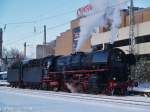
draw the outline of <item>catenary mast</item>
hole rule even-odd
[[[129,53],[135,54],[135,43],[136,45],[135,38],[135,20],[134,11],[134,7],[133,0],[130,0],[130,9],[129,7],[130,20],[129,33]]]

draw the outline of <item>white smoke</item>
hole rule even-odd
[[[109,39],[110,43],[112,43],[116,40],[119,26],[120,26],[121,21],[120,10],[124,8],[125,5],[127,5],[128,0],[93,0],[91,3],[91,4],[93,8],[92,12],[86,17],[82,18],[80,21],[80,30],[81,30],[80,34],[80,38],[79,38],[77,46],[76,51],[79,51],[82,46],[86,40],[90,38],[92,33],[94,32],[97,27],[101,27],[110,28],[111,30],[111,34]]]

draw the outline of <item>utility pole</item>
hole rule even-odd
[[[27,46],[25,41],[24,46],[24,56],[26,59],[26,46]]]
[[[44,37],[43,44],[46,45],[46,25],[44,25]]]
[[[43,57],[45,57],[46,50],[45,52],[46,46],[46,25],[44,25],[44,36],[42,50],[43,48]]]
[[[136,45],[135,47],[136,43],[135,36],[135,22],[134,9],[134,5],[133,0],[130,0],[129,14],[130,16],[129,15],[130,19],[129,34],[129,52],[130,54],[134,54],[135,56],[136,62],[137,60],[136,51],[135,53],[136,49]],[[141,68],[143,67],[141,67],[137,69],[138,64],[137,66],[137,64],[133,66],[130,66],[130,74],[132,78],[138,80],[139,75],[138,75],[137,71],[141,71]]]
[[[2,68],[2,49],[3,37],[3,30],[4,29],[0,28],[0,72]]]
[[[2,49],[3,37],[3,30],[4,29],[0,28],[0,59],[2,59]]]
[[[129,53],[134,54],[135,54],[135,43],[136,45],[135,40],[135,20],[134,11],[134,7],[133,0],[130,0],[130,9],[129,7],[130,20],[129,33]]]

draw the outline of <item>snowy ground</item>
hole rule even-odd
[[[150,94],[150,83],[141,83],[143,84],[139,84],[138,87],[134,87],[133,90],[137,92],[149,92]]]
[[[5,80],[0,80],[0,86],[8,86],[10,84]]]
[[[120,97],[104,96],[88,95],[82,94],[84,95],[77,94],[55,93],[55,92],[36,90],[32,90],[24,89],[26,90],[6,87],[0,87],[0,112],[149,112],[150,110],[150,98],[144,97],[139,97],[135,96],[131,97]]]

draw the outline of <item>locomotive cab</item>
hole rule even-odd
[[[56,57],[52,55],[53,56],[48,56],[44,58],[43,57],[42,63],[42,67],[43,79],[47,79],[48,76],[49,78],[50,72],[54,72],[55,70],[56,65],[56,61],[59,56],[56,56]]]
[[[46,71],[47,69],[47,73],[48,72],[54,71],[55,61],[56,58],[58,58],[53,56],[49,56],[44,58],[43,57],[42,64],[43,67]]]

